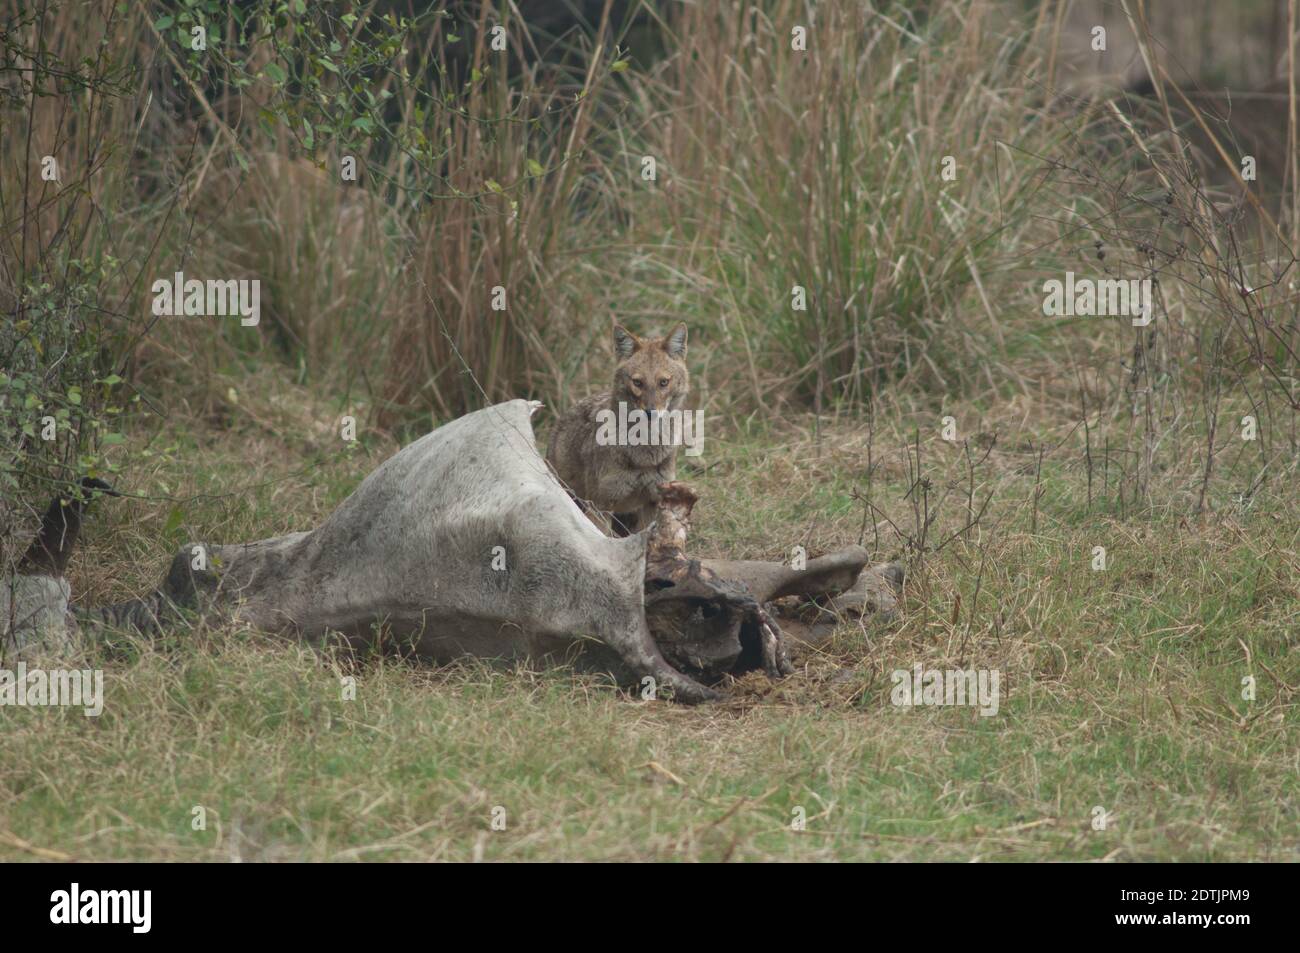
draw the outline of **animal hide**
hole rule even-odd
[[[716,697],[703,681],[760,664],[774,676],[790,672],[779,628],[763,606],[770,598],[801,591],[832,594],[853,585],[868,557],[860,548],[813,561],[802,572],[771,563],[695,561],[685,555],[685,535],[694,494],[682,484],[667,484],[657,525],[625,539],[606,537],[588,520],[537,453],[530,419],[538,404],[515,399],[468,414],[418,439],[384,462],[316,529],[243,544],[189,543],[176,554],[163,585],[147,598],[78,613],[82,626],[127,625],[142,629],[165,627],[180,610],[195,609],[270,632],[361,648],[389,647],[435,663],[467,655],[492,659],[548,659],[611,673],[624,684],[653,679],[655,690],[690,703]]]

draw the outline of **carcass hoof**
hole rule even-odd
[[[671,692],[671,700],[678,703],[692,705],[714,702],[722,700],[723,694],[689,678],[682,676],[671,677],[667,676],[660,679],[660,685]]]
[[[784,635],[776,621],[774,615],[764,606],[758,609],[756,613],[759,632],[764,672],[772,679],[777,679],[794,674],[794,669],[788,657]]]

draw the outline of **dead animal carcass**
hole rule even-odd
[[[537,404],[517,399],[468,414],[411,443],[378,468],[315,530],[244,544],[187,543],[176,555],[163,586],[146,598],[79,614],[83,626],[126,623],[139,628],[160,627],[177,608],[195,608],[262,629],[317,641],[341,640],[357,648],[375,646],[377,639],[435,663],[460,657],[552,659],[612,673],[625,684],[648,679],[678,700],[694,702],[716,697],[704,683],[743,668],[762,667],[774,676],[790,672],[780,629],[763,604],[788,593],[836,592],[854,585],[868,557],[860,547],[810,562],[802,572],[771,563],[713,563],[688,559],[683,548],[693,494],[682,484],[665,485],[658,524],[623,540],[605,536],[583,514],[538,454],[530,421]]]

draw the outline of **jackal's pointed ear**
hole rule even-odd
[[[621,360],[625,360],[637,351],[641,345],[641,341],[615,321],[612,326],[614,351],[617,358]]]
[[[681,321],[664,340],[663,345],[665,350],[670,357],[680,360],[684,360],[687,348],[688,329],[685,323]]]

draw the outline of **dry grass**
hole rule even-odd
[[[1033,163],[1015,161],[1016,149],[1038,154],[1050,149],[1062,132],[1040,112],[1041,92],[1024,78],[1035,74],[1044,45],[1006,31],[992,4],[939,5],[925,13],[859,4],[808,4],[791,0],[762,7],[738,2],[689,6],[671,25],[674,54],[647,83],[647,150],[666,166],[661,198],[647,206],[651,234],[670,239],[647,250],[659,267],[644,279],[665,307],[704,311],[706,334],[728,342],[751,363],[749,400],[767,409],[775,401],[864,403],[882,385],[953,390],[980,378],[970,373],[982,363],[1000,360],[1007,321],[992,307],[1002,289],[998,263],[1019,255],[1037,173]],[[792,25],[806,29],[806,51],[793,50]],[[665,286],[665,258],[685,281]],[[806,310],[794,308],[794,286],[806,291]]]
[[[6,709],[0,756],[0,855],[23,860],[35,848],[78,859],[153,858],[197,860],[518,859],[1016,859],[1208,860],[1293,859],[1300,848],[1300,806],[1295,801],[1300,556],[1296,499],[1283,489],[1198,522],[1157,514],[1143,523],[1114,518],[1114,486],[1087,511],[1079,447],[1036,458],[1054,423],[1010,404],[991,408],[984,421],[999,441],[975,471],[975,498],[993,497],[979,523],[935,552],[909,547],[911,420],[897,408],[873,437],[872,499],[881,510],[879,556],[909,556],[913,570],[898,624],[843,624],[829,649],[798,657],[798,674],[778,684],[753,674],[731,688],[728,702],[698,710],[636,701],[600,681],[564,671],[468,664],[432,670],[373,660],[357,666],[246,631],[198,629],[105,665],[108,708],[97,721],[74,711]],[[222,431],[180,420],[131,491],[185,496],[183,536],[235,540],[304,528],[318,521],[394,446],[380,435],[353,456],[298,436],[331,415],[298,388],[263,379],[260,398],[283,409],[271,422],[233,407]],[[707,470],[687,475],[701,491],[697,551],[778,558],[799,542],[816,552],[856,541],[862,531],[864,436],[858,427],[823,425],[819,438],[809,418],[779,432],[716,440]],[[169,503],[110,501],[99,508],[72,582],[91,601],[137,591],[161,573],[174,543],[162,531]],[[890,672],[922,666],[996,668],[1002,673],[999,714],[983,719],[970,709],[894,708]],[[935,543],[966,525],[966,455],[932,435],[922,438],[921,464],[935,491]],[[1092,546],[1107,546],[1108,570],[1090,569]],[[357,678],[356,701],[341,700],[341,676]],[[1255,701],[1240,698],[1242,676],[1257,677]],[[506,808],[506,831],[490,830],[493,807]],[[207,830],[191,830],[193,807],[207,809]],[[1093,830],[1094,808],[1109,812],[1106,831]],[[809,818],[805,832],[790,829],[796,807]]]

